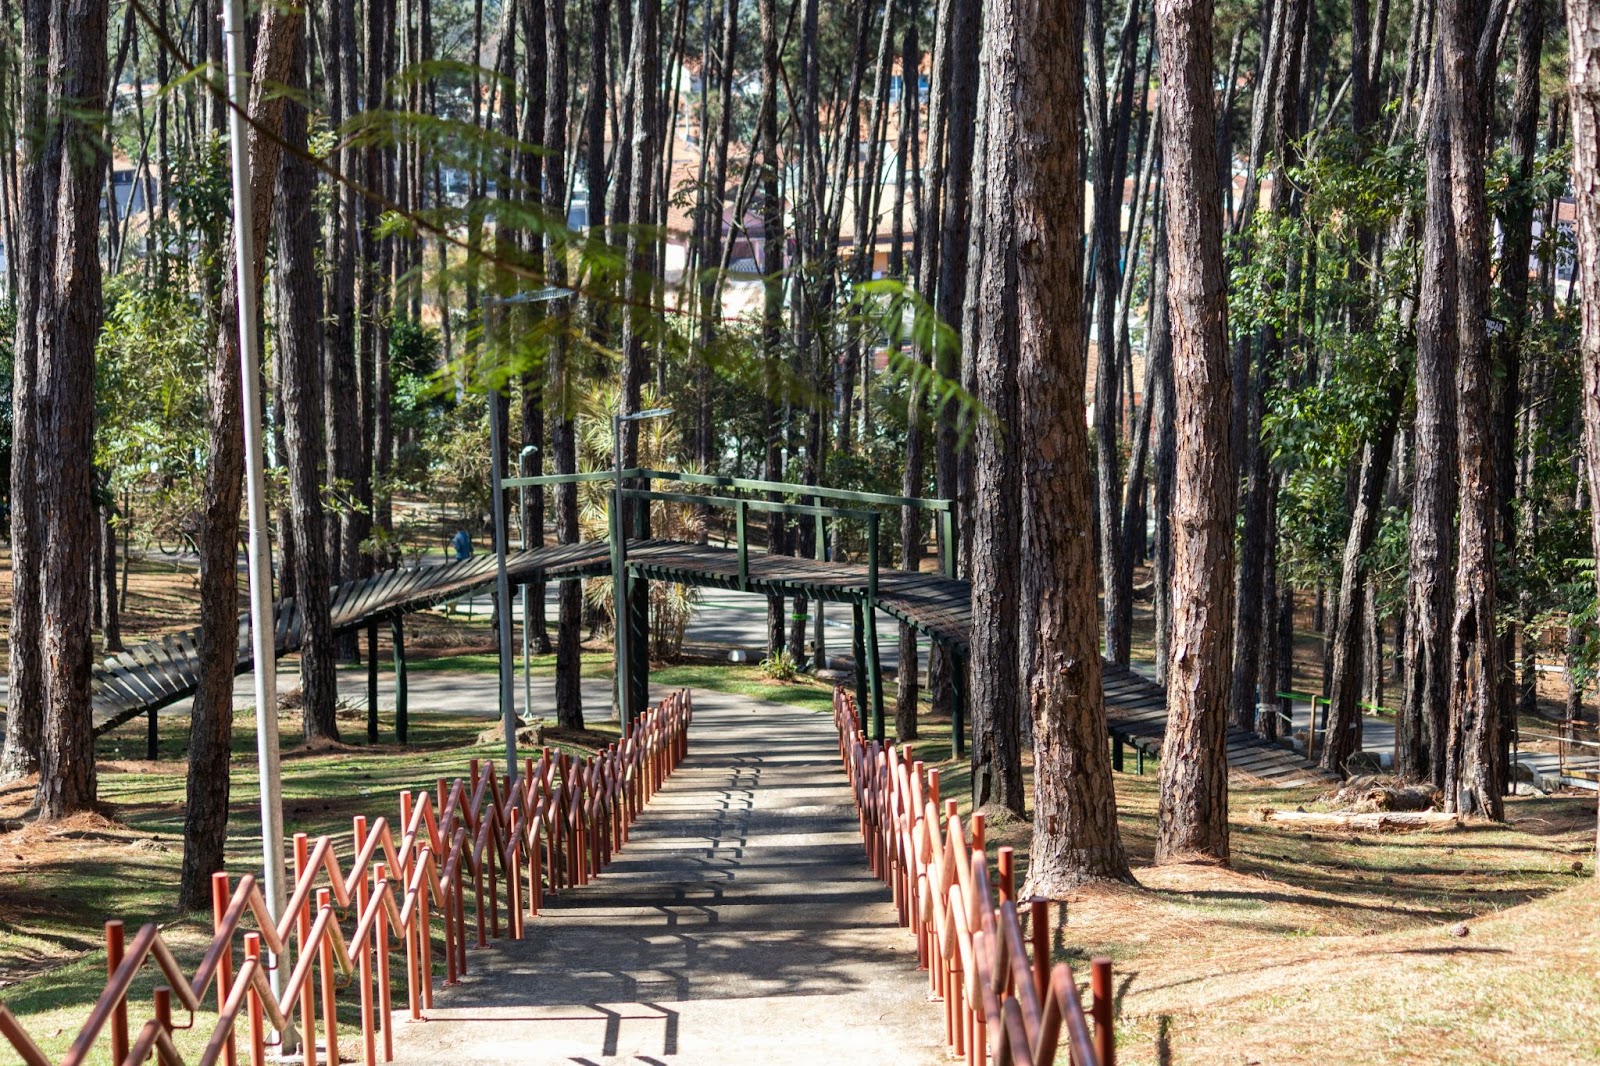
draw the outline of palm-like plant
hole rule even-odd
[[[614,465],[612,419],[618,408],[619,388],[615,383],[596,382],[576,397],[575,419],[580,471],[610,470]],[[650,655],[657,660],[672,660],[680,653],[688,621],[701,596],[698,588],[657,580],[650,584],[649,601]],[[671,468],[683,453],[682,438],[672,418],[646,420],[638,425],[638,456],[640,465],[652,468]],[[611,485],[603,480],[579,484],[579,523],[582,540],[602,540],[608,538]],[[693,542],[704,524],[693,509],[681,504],[653,501],[650,512],[652,534],[659,538]],[[583,584],[587,615],[601,628],[615,631],[611,579],[590,579]],[[654,390],[646,389],[640,403],[646,408],[660,405]]]

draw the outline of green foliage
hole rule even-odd
[[[1304,583],[1336,575],[1348,526],[1347,500],[1362,448],[1395,414],[1393,395],[1411,375],[1416,341],[1404,309],[1415,285],[1417,252],[1415,241],[1386,241],[1382,260],[1373,258],[1373,234],[1403,232],[1402,220],[1417,209],[1421,175],[1414,143],[1403,141],[1359,157],[1354,142],[1343,133],[1328,133],[1299,145],[1304,161],[1286,169],[1284,178],[1300,196],[1297,211],[1259,212],[1249,233],[1231,248],[1230,319],[1237,343],[1265,347],[1268,352],[1263,443],[1280,478],[1279,545],[1288,580]]]
[[[759,667],[764,678],[771,681],[786,683],[794,681],[799,672],[795,661],[786,648],[779,648],[760,662]]]
[[[96,465],[112,490],[137,490],[149,514],[144,523],[162,542],[176,542],[198,509],[209,442],[205,386],[212,341],[211,323],[190,295],[177,288],[124,275],[107,281],[105,321],[96,354]]]

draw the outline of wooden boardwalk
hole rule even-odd
[[[1158,755],[1166,725],[1165,689],[1125,667],[1106,662],[1102,668],[1109,728],[1114,738],[1132,748],[1140,755]],[[1230,727],[1228,731],[1228,758],[1235,784],[1285,788],[1335,784],[1339,779],[1291,750],[1248,731]]]
[[[629,568],[644,578],[758,592],[797,593],[824,600],[858,602],[865,598],[871,574],[867,565],[750,552],[741,581],[739,552],[732,548],[653,539],[628,541]],[[199,629],[168,636],[109,658],[93,670],[95,732],[103,733],[135,717],[192,696],[199,679]],[[331,608],[336,633],[436,606],[495,583],[495,556],[483,553],[465,561],[389,571],[335,588]],[[936,573],[878,569],[876,603],[881,610],[928,637],[963,651],[969,646],[972,623],[969,582]],[[1123,668],[1107,664],[1103,675],[1111,735],[1140,754],[1156,755],[1165,729],[1165,695],[1161,687]],[[1289,750],[1241,730],[1229,730],[1229,760],[1239,782],[1285,787],[1332,782],[1334,778]],[[609,575],[611,564],[607,542],[592,541],[514,552],[507,557],[508,572],[513,585],[548,578]],[[280,656],[299,649],[302,618],[293,600],[283,600],[275,609],[275,645]],[[248,615],[238,622],[236,673],[252,668]]]
[[[191,697],[199,683],[200,633],[198,627],[131,648],[94,666],[92,682],[95,731],[99,735],[142,714]],[[397,617],[445,603],[494,583],[496,572],[494,555],[479,555],[470,559],[436,566],[396,569],[334,587],[330,607],[335,633],[356,630],[373,621]],[[508,556],[508,571],[514,585],[533,580],[541,573],[554,577],[609,573],[608,548],[602,541],[518,551]],[[291,654],[300,647],[302,619],[293,598],[275,603],[275,646],[279,655]],[[241,615],[236,630],[236,673],[248,672],[253,666],[249,615]]]

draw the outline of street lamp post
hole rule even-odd
[[[654,408],[627,414],[613,414],[615,482],[611,513],[611,556],[614,584],[615,677],[620,725],[626,731],[634,719],[629,690],[629,659],[627,613],[628,584],[627,577],[626,534],[623,512],[623,476],[622,423],[665,417],[673,413],[671,408]]]
[[[223,9],[229,99],[234,238],[248,524],[248,579],[259,775],[264,897],[272,920],[280,920],[287,901],[275,680],[276,664],[264,470],[259,364],[258,309],[247,122],[245,116],[250,94],[242,0],[228,0]],[[273,993],[280,994],[281,969],[269,953],[268,974]],[[283,1034],[284,1050],[294,1047],[293,1033]]]
[[[532,646],[531,633],[533,584],[524,583],[523,588],[523,621],[521,642],[523,661],[523,714],[532,717],[531,686],[531,662]],[[519,455],[518,474],[522,474],[523,464],[529,456],[537,454],[540,450],[538,444],[529,444],[522,449]],[[519,489],[519,518],[527,517],[527,487],[522,485]],[[529,532],[524,522],[521,528],[521,547],[525,552],[529,547]]]

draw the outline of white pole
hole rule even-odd
[[[249,538],[248,565],[255,706],[256,710],[265,898],[274,922],[282,915],[286,899],[284,850],[275,683],[275,656],[271,577],[263,464],[258,335],[258,293],[256,288],[248,130],[243,111],[249,106],[249,82],[242,0],[227,0],[223,8],[229,95],[235,250]],[[277,960],[269,959],[269,974],[275,995],[281,993]]]
[[[487,394],[491,433],[491,476],[493,498],[492,503],[496,559],[496,575],[500,698],[507,762],[506,781],[509,786],[518,779],[514,685],[512,664],[510,588],[507,567],[507,527],[503,483],[503,443],[499,411],[501,402],[510,402],[492,385]]]

